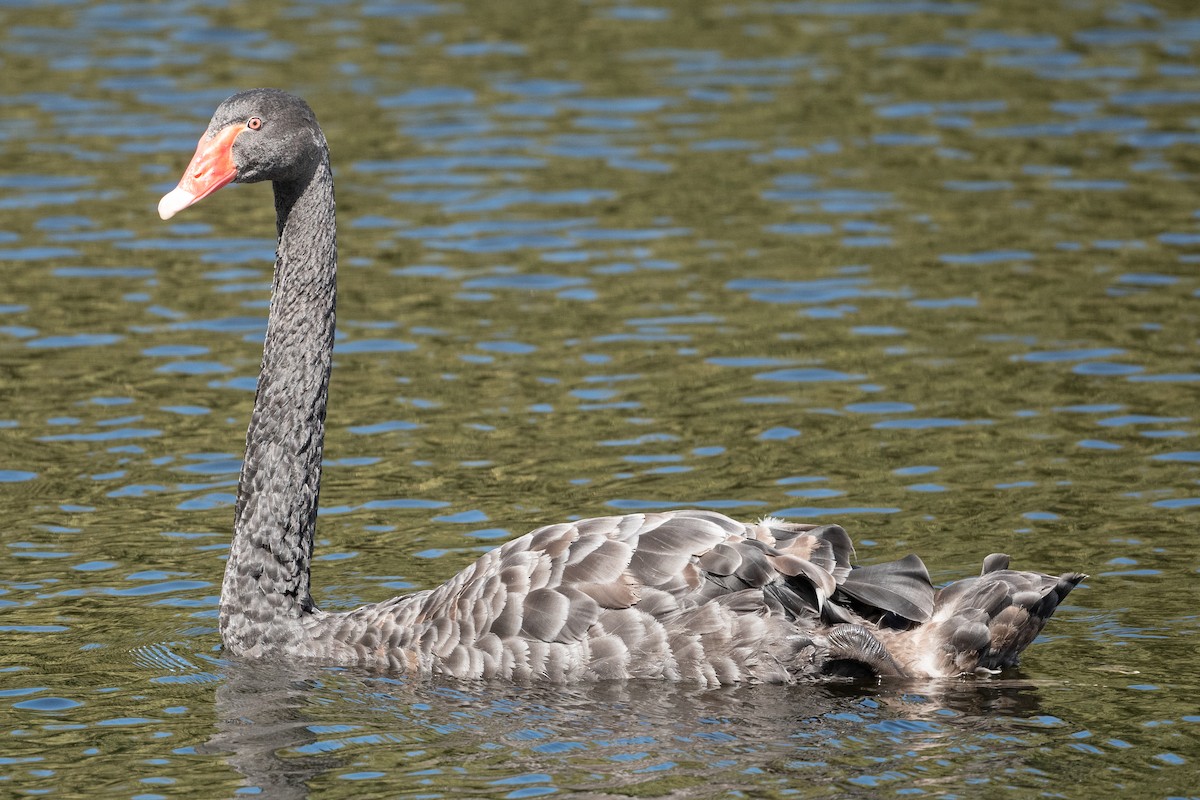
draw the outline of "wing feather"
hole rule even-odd
[[[934,605],[934,592],[926,567],[919,557],[911,555],[897,561],[861,567],[850,572],[839,588],[845,594],[866,605],[895,615],[911,622],[926,622],[931,618]]]

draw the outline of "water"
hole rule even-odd
[[[691,3],[0,3],[0,254],[6,289],[0,300],[0,630],[0,793],[106,796],[714,796],[1196,796],[1200,730],[1194,537],[1200,500],[1197,419],[1200,208],[1195,195],[1200,19],[1189,3]],[[1013,674],[989,682],[718,690],[636,685],[553,688],[437,684],[331,670],[280,670],[224,662],[215,630],[216,600],[268,296],[273,224],[266,187],[229,188],[164,225],[153,208],[178,177],[217,102],[256,84],[288,87],[312,103],[333,146],[341,228],[339,324],[315,583],[322,607],[339,610],[443,581],[488,547],[540,524],[580,516],[681,506],[845,523],[865,564],[921,552],[938,582],[973,573],[987,552],[1010,551],[1022,567],[1091,573]]]

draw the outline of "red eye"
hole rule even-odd
[[[247,122],[247,127],[252,130],[259,130],[262,126],[262,120],[257,117],[251,117]]]

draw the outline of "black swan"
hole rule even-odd
[[[613,678],[659,678],[715,685],[745,682],[790,682],[827,675],[938,677],[990,673],[1014,664],[1068,593],[1086,576],[1010,571],[1008,555],[988,555],[981,574],[935,590],[922,561],[914,555],[889,563],[854,568],[852,542],[842,527],[764,519],[746,524],[704,509],[612,516],[548,525],[498,547],[437,588],[339,613],[321,612],[310,594],[310,562],[316,521],[334,328],[336,252],[334,189],[326,140],[309,105],[282,90],[258,89],[235,94],[218,107],[180,183],[158,205],[165,220],[230,182],[272,181],[277,218],[278,244],[265,345],[237,494],[233,535],[220,598],[219,628],[228,653],[249,658],[301,659],[423,675],[557,682]]]

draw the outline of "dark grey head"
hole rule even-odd
[[[304,100],[281,90],[260,88],[238,93],[225,100],[217,109],[178,187],[160,200],[159,213],[165,220],[232,181],[247,183],[268,180],[279,183],[304,182],[327,157],[326,141],[312,110]]]
[[[216,109],[206,135],[210,138],[231,125],[245,128],[233,141],[232,152],[236,173],[235,182],[246,183],[268,180],[287,181],[306,176],[323,157],[326,149],[326,142],[313,111],[303,99],[278,89],[254,89],[232,95]]]

